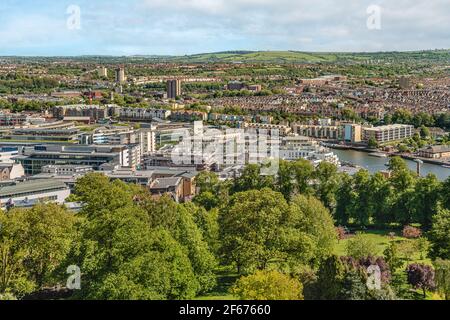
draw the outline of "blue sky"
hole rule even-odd
[[[313,0],[99,0],[0,0],[0,55],[114,55],[163,54],[176,55],[233,50],[288,50],[311,51],[381,51],[450,48],[450,0]],[[366,10],[371,5],[377,5],[381,8],[380,19],[380,29],[368,29],[366,23],[369,16]],[[80,29],[68,28],[67,21],[72,17],[66,11],[71,4],[80,7]]]

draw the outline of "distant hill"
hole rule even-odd
[[[199,54],[173,57],[163,57],[167,60],[181,62],[203,63],[207,62],[212,63],[234,63],[306,63],[354,62],[373,61],[385,61],[390,60],[397,62],[437,61],[442,62],[450,62],[450,50],[431,50],[429,51],[398,52],[360,53],[321,53],[290,51],[235,51]]]
[[[297,63],[301,64],[308,63],[340,63],[385,62],[408,63],[431,62],[450,65],[450,49],[443,49],[441,50],[413,51],[407,52],[386,52],[364,53],[346,53],[342,52],[328,53],[289,51],[230,51],[179,56],[151,55],[141,55],[117,57],[109,56],[90,56],[68,57],[4,57],[4,59],[11,60],[21,60],[26,61],[33,60],[38,61],[67,60],[90,61],[97,63],[141,63],[164,62],[187,63],[264,63],[283,64],[288,63],[293,64]]]

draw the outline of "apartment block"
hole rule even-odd
[[[384,143],[392,141],[401,140],[408,138],[413,136],[414,132],[414,126],[410,125],[396,124],[388,125],[376,127],[368,128],[364,128],[363,131],[364,140],[367,141],[373,138],[379,143]]]

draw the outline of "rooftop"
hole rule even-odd
[[[433,153],[437,153],[450,152],[450,146],[446,145],[438,145],[434,146],[431,146],[421,149],[421,151],[431,152]]]
[[[14,185],[7,186],[0,188],[0,198],[10,197],[18,194],[38,192],[42,191],[58,189],[67,189],[66,185],[62,182],[57,180],[51,179],[46,180],[42,179],[38,180],[33,180],[22,182],[17,183]]]
[[[398,124],[390,124],[392,125],[387,125],[375,127],[369,128],[364,128],[365,130],[380,131],[396,129],[403,128],[413,127],[412,125]]]
[[[169,178],[160,178],[155,180],[151,187],[151,189],[169,189],[167,188],[178,186],[181,180],[181,178],[179,177],[171,177]]]

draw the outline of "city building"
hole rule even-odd
[[[335,164],[336,166],[340,166],[339,158],[329,149],[320,145],[318,142],[308,137],[300,136],[289,136],[281,138],[282,140],[279,152],[280,152],[280,158],[284,160],[293,161],[300,159],[305,159],[316,165],[323,161]]]
[[[57,180],[49,179],[38,180],[33,180],[22,182],[17,182],[11,185],[0,187],[0,203],[2,208],[10,208],[19,204],[21,206],[33,205],[39,202],[55,202],[61,204],[63,204],[65,200],[70,194],[70,189],[63,183]]]
[[[379,143],[384,143],[392,141],[402,140],[406,138],[412,137],[414,134],[414,126],[410,125],[396,124],[380,126],[379,127],[363,128],[363,136],[365,141],[369,141],[372,137]]]
[[[24,169],[22,165],[17,163],[0,163],[0,181],[7,181],[16,179],[25,176],[25,174]]]
[[[170,110],[163,109],[145,108],[128,108],[114,107],[110,107],[108,113],[112,116],[120,120],[125,121],[152,121],[158,119],[165,120],[169,118],[171,114]]]
[[[255,92],[260,92],[262,90],[262,86],[260,85],[250,85],[246,88],[250,91]]]
[[[14,163],[13,157],[19,155],[19,151],[18,147],[14,147],[2,146],[4,147],[0,147],[0,163]]]
[[[73,143],[78,140],[78,135],[80,131],[74,125],[74,123],[65,123],[61,121],[56,122],[40,124],[41,125],[30,125],[25,127],[15,128],[9,131],[2,134],[2,139],[6,140],[10,140],[16,142],[26,141],[42,143],[43,141],[65,143]]]
[[[0,113],[0,126],[13,126],[20,125],[26,122],[27,122],[27,117],[25,114],[19,113]]]
[[[227,85],[227,90],[232,90],[239,91],[245,88],[245,84],[243,82],[235,81],[230,81]]]
[[[450,146],[444,145],[438,145],[436,146],[430,146],[419,150],[419,156],[421,157],[435,159],[450,158]]]
[[[409,77],[403,76],[399,78],[399,87],[404,90],[412,88],[411,87],[411,81]]]
[[[107,78],[108,76],[108,69],[105,67],[99,67],[98,70],[98,76],[100,77]]]
[[[181,96],[182,91],[181,88],[181,80],[177,79],[167,80],[167,98],[170,99],[175,99],[180,96]]]
[[[101,165],[113,163],[125,167],[135,168],[140,165],[141,159],[140,147],[137,145],[49,145],[37,145],[32,147],[25,147],[21,155],[15,157],[15,161],[22,164],[25,170],[25,175],[34,175],[42,172],[42,167],[50,165],[84,165],[91,166],[98,171]]]
[[[52,111],[53,117],[57,119],[62,120],[68,117],[89,117],[91,120],[91,122],[96,122],[104,119],[108,117],[108,115],[106,107],[97,105],[85,105],[79,104],[81,105],[75,105],[57,106],[53,107]]]
[[[344,141],[353,143],[357,143],[362,141],[362,126],[358,124],[344,124]]]
[[[51,96],[55,98],[66,99],[71,99],[80,98],[82,95],[83,94],[79,91],[57,91],[51,93]]]
[[[343,127],[337,124],[333,125],[308,124],[307,124],[292,124],[291,126],[294,134],[321,139],[329,139],[338,140],[342,139],[343,135]]]
[[[116,83],[124,83],[126,80],[125,71],[126,70],[122,67],[115,69],[115,79]]]
[[[256,132],[258,132],[262,130],[266,130],[269,134],[276,132],[277,132],[279,136],[285,136],[289,134],[292,130],[289,126],[285,125],[278,125],[263,123],[250,123],[244,122],[239,125],[239,128],[242,128],[248,130],[256,130]]]
[[[150,187],[150,191],[152,195],[158,198],[164,195],[170,195],[174,201],[179,202],[183,197],[183,186],[182,181],[183,181],[181,177],[172,177],[168,178],[159,178],[153,181]]]
[[[207,121],[209,115],[205,112],[190,110],[181,110],[179,111],[173,111],[170,116],[170,119],[173,121],[187,122],[198,121]]]

